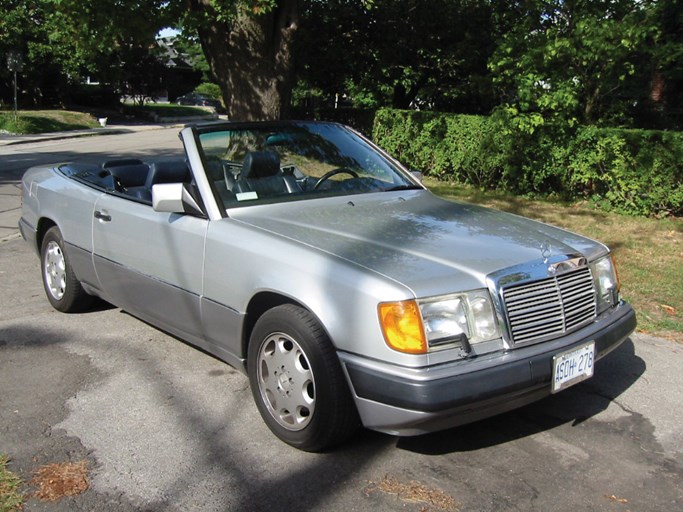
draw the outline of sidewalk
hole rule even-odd
[[[0,147],[17,144],[47,141],[101,135],[108,135],[139,132],[143,131],[172,128],[181,128],[188,124],[199,123],[206,123],[226,121],[228,116],[222,115],[218,115],[214,117],[209,116],[165,117],[156,122],[144,124],[112,124],[105,127],[100,127],[89,129],[37,134],[20,135],[0,134]]]
[[[139,132],[144,131],[171,128],[175,127],[180,128],[187,123],[157,123],[159,124],[123,125],[111,125],[104,128],[101,127],[89,129],[37,134],[19,135],[14,135],[0,134],[0,147],[11,145],[65,139],[91,136],[108,135]],[[188,124],[194,121],[187,120]]]

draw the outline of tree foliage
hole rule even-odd
[[[526,124],[530,128],[545,120],[561,120],[570,124],[628,124],[637,106],[647,102],[650,92],[649,85],[659,64],[653,57],[659,51],[660,28],[656,22],[656,12],[664,2],[625,0],[525,0],[516,3],[506,15],[514,14],[517,21],[502,36],[489,62],[500,101],[511,114],[526,116]]]
[[[302,30],[297,50],[301,73],[310,85],[330,93],[347,93],[368,106],[390,105],[399,108],[408,108],[412,105],[430,108],[485,110],[488,84],[486,62],[493,47],[493,30],[487,2],[467,0],[375,0],[370,3],[359,0],[332,0],[325,2],[308,1],[303,13]]]
[[[161,27],[181,28],[190,48],[202,48],[205,80],[219,84],[228,113],[235,119],[267,119],[287,116],[293,85],[298,82],[297,101],[315,95],[321,103],[342,97],[356,106],[415,108],[470,113],[488,113],[497,108],[500,116],[508,119],[508,127],[529,133],[554,120],[575,126],[581,124],[676,127],[681,125],[681,96],[683,89],[683,0],[425,0],[0,0],[0,51],[4,56],[10,47],[24,51],[26,66],[21,77],[32,98],[80,80],[90,73],[109,83],[133,84],[143,72],[153,69],[146,55]],[[3,91],[8,91],[10,75],[5,66],[0,71]]]
[[[225,104],[232,117],[246,119],[280,118],[289,104],[293,71],[290,47],[298,25],[299,0],[6,0],[2,0],[5,13],[1,23],[17,28],[15,39],[25,45],[34,38],[30,27],[36,27],[37,39],[49,49],[54,42],[65,43],[64,47],[58,45],[51,49],[50,59],[60,69],[62,77],[76,78],[82,73],[94,73],[105,82],[122,84],[124,91],[132,88],[141,99],[145,96],[155,67],[154,57],[150,53],[156,35],[162,28],[170,26],[182,27],[195,36],[200,43],[211,75],[221,86]],[[37,60],[29,55],[30,64],[35,67]],[[65,59],[57,59],[63,54]]]
[[[25,96],[24,103],[37,105],[61,103],[71,90],[88,76],[95,76],[106,83],[124,83],[124,90],[150,81],[157,62],[148,54],[158,30],[168,24],[168,18],[163,15],[165,2],[153,0],[141,0],[127,5],[115,0],[0,0],[3,13],[0,17],[0,52],[5,56],[11,47],[22,52],[25,65],[20,75]],[[134,16],[128,8],[134,9]]]
[[[82,50],[71,38],[68,30],[59,30],[65,24],[62,14],[51,9],[43,0],[0,0],[0,55],[2,59],[0,66],[0,83],[4,84],[3,90],[9,91],[13,80],[12,73],[7,64],[7,59],[12,52],[20,56],[22,64],[18,74],[20,81],[20,90],[30,91],[31,102],[37,105],[42,104],[45,95],[56,95],[65,78],[76,73],[83,58]],[[5,93],[4,98],[7,102],[9,94]]]
[[[82,52],[80,72],[91,74],[103,83],[116,84],[119,92],[132,98],[139,106],[152,97],[159,88],[159,81],[163,68],[156,54],[155,38],[157,33],[170,22],[166,2],[162,0],[136,0],[124,2],[117,0],[43,0],[65,20],[61,30],[69,33],[72,40]]]

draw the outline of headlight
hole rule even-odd
[[[592,263],[592,267],[596,290],[597,308],[599,313],[616,304],[619,299],[619,292],[620,286],[613,256],[610,255],[602,258]]]
[[[420,300],[380,304],[379,309],[380,322],[386,342],[390,347],[402,352],[421,354],[441,348],[461,347],[468,353],[471,349],[471,345],[501,337],[490,296],[487,290],[478,290],[470,292]]]

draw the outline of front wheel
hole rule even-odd
[[[322,451],[345,440],[355,431],[359,424],[358,416],[335,351],[327,335],[313,315],[298,306],[287,304],[269,310],[257,322],[251,336],[248,354],[248,371],[252,393],[262,418],[277,437],[294,447],[307,451]]]
[[[65,245],[60,230],[54,226],[47,230],[41,245],[41,262],[42,278],[47,297],[52,306],[60,311],[69,313],[83,311],[92,303],[92,297],[84,291],[71,266],[67,255],[64,249]]]

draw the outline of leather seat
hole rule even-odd
[[[166,183],[189,183],[192,178],[189,168],[184,160],[163,160],[151,163],[150,169],[145,186],[151,190],[153,184]]]
[[[154,184],[171,183],[189,183],[192,178],[189,168],[184,160],[162,160],[151,163],[144,184],[141,186],[127,188],[126,194],[151,202],[152,200],[152,187]]]
[[[128,193],[128,189],[133,189],[144,186],[148,177],[150,169],[148,165],[138,160],[130,159],[132,160],[123,160],[112,162],[108,162],[103,165],[104,169],[109,172],[113,179],[115,190],[119,192]]]
[[[291,176],[285,175],[281,172],[279,154],[269,151],[255,151],[247,154],[244,160],[241,172],[234,189],[238,193],[251,192],[255,192],[261,197],[269,197],[300,192],[302,191],[295,179]]]

